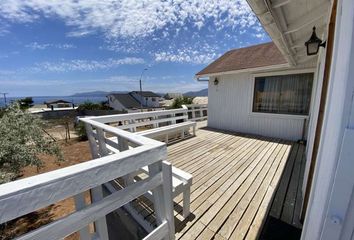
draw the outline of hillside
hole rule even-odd
[[[207,97],[208,95],[208,89],[206,88],[207,89],[203,89],[199,91],[193,91],[187,92],[183,94],[184,96],[193,97],[205,97],[203,96]]]
[[[93,92],[88,92],[76,93],[70,96],[71,97],[88,97],[86,96],[93,97],[104,97],[108,95],[108,94],[117,93],[128,93],[125,91],[114,91],[110,92],[102,91],[91,91]]]

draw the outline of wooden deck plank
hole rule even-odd
[[[190,221],[183,222],[179,225],[185,225],[181,231],[176,234],[176,237],[182,236],[210,207],[212,205],[216,202],[217,199],[221,197],[220,191],[218,191],[222,186],[225,189],[233,183],[244,169],[247,168],[247,161],[253,161],[250,157],[257,149],[261,145],[261,141],[253,140],[253,144],[257,147],[248,148],[244,149],[242,153],[236,156],[235,163],[231,168],[227,169],[226,173],[221,173],[222,177],[217,176],[210,179],[206,185],[203,185],[197,189],[197,193],[199,196],[192,202],[191,207],[195,218]],[[191,197],[196,196],[196,193],[193,193]],[[215,182],[215,178],[219,180]],[[181,226],[177,226],[177,230]],[[241,171],[235,171],[239,169]],[[212,184],[209,186],[207,185]]]
[[[217,188],[223,186],[230,176],[238,170],[242,171],[242,167],[246,162],[247,158],[242,158],[242,156],[247,156],[247,154],[251,155],[251,151],[247,152],[247,146],[251,145],[246,145],[237,153],[240,153],[239,157],[233,158],[233,154],[229,158],[231,162],[226,165],[219,165],[220,168],[216,168],[213,170],[211,175],[205,175],[199,182],[198,180],[193,188],[193,197],[192,202],[198,198],[204,199],[208,197],[213,191],[217,191]],[[261,143],[251,142],[248,144],[257,144],[259,147]],[[193,206],[197,207],[197,203],[193,203]]]
[[[173,164],[178,167],[179,166],[181,166],[186,163],[185,160],[187,158],[192,159],[200,156],[206,153],[206,150],[210,150],[218,147],[220,142],[226,141],[233,138],[230,136],[221,135],[219,136],[210,136],[214,138],[207,141],[204,141],[200,143],[197,147],[195,146],[191,147],[187,147],[181,152],[176,154],[176,153],[173,154],[169,153],[169,157],[168,160]]]
[[[208,139],[210,139],[211,136],[216,136],[225,135],[221,132],[217,132],[206,129],[204,130],[198,130],[196,136],[197,137],[190,138],[180,142],[170,144],[168,148],[171,153],[184,148],[187,146],[190,146],[197,143],[203,142]]]
[[[282,221],[291,225],[292,223],[294,212],[296,196],[298,188],[299,182],[301,164],[302,156],[299,151],[301,147],[300,145],[296,154],[295,161],[290,180],[288,189],[286,192],[286,197],[283,206],[283,210],[281,215],[281,219]]]
[[[243,144],[247,141],[241,141],[241,138],[234,138],[230,140],[229,139],[225,145],[224,145],[212,150],[213,151],[206,151],[206,153],[202,156],[198,158],[192,159],[192,160],[188,162],[190,163],[182,166],[184,170],[189,172],[194,175],[202,169],[216,164],[217,163],[221,163],[225,162],[220,160],[225,160],[225,156],[226,157],[233,154],[233,151],[227,151],[228,148],[234,148],[238,147]]]
[[[198,181],[198,177],[199,175],[195,172],[193,172],[193,179],[194,177],[193,182],[196,183]],[[179,198],[175,198],[175,203],[176,201],[176,199],[178,203],[179,202],[182,200],[182,196],[177,197]],[[194,184],[192,186],[192,193],[194,188],[195,189],[196,189],[196,185]],[[213,158],[213,154],[208,154],[207,153],[208,157]],[[207,173],[207,174],[210,172],[204,171],[201,170],[200,172],[203,173]],[[209,162],[207,161],[207,164],[201,165],[203,166],[207,166]],[[194,162],[195,165],[197,165],[194,161],[194,159],[191,161]],[[204,160],[208,160],[206,159],[208,158],[204,158]],[[196,195],[192,195],[193,198]],[[230,141],[230,145],[232,142],[233,141]],[[225,153],[229,153],[224,151],[223,151]],[[186,171],[186,169],[182,169]],[[192,173],[191,171],[190,173]],[[236,139],[235,140],[236,142]]]
[[[303,201],[302,192],[302,182],[303,184],[305,166],[306,166],[305,156],[304,151],[305,153],[305,147],[302,145],[301,144],[298,153],[299,157],[301,157],[301,163],[300,176],[298,180],[298,182],[299,182],[296,196],[296,200],[293,217],[292,221],[292,225],[293,225],[298,228],[302,228],[302,224],[300,221],[300,217],[302,205],[302,199]]]
[[[172,144],[168,146],[168,159],[175,166],[193,175],[193,183],[191,187],[191,215],[185,220],[182,216],[182,196],[176,196],[174,208],[176,231],[176,239],[256,239],[259,235],[267,215],[272,210],[281,217],[284,205],[287,200],[293,214],[291,220],[292,224],[298,224],[295,217],[301,203],[301,186],[295,182],[302,180],[305,163],[303,156],[304,147],[294,143],[273,139],[226,132],[204,128],[197,130],[197,136]],[[152,203],[143,197],[133,202],[134,207],[153,225],[156,221]],[[287,189],[294,189],[292,194],[287,194]],[[276,198],[279,206],[273,203]],[[285,177],[287,181],[279,181]]]
[[[263,180],[266,179],[269,170],[271,166],[277,162],[270,154],[259,171],[255,170],[252,177],[251,175],[247,182],[243,183],[238,194],[236,193],[230,201],[232,209],[228,215],[227,220],[223,218],[224,224],[220,226],[220,222],[219,225],[220,229],[219,234],[226,238],[229,238],[243,216],[244,212],[247,208],[251,201],[253,199],[257,192],[264,182]],[[278,145],[276,150],[274,150],[274,154],[280,155],[279,152],[284,153],[284,145]],[[244,194],[244,195],[237,198],[237,195],[241,195]]]
[[[194,182],[191,189],[192,194],[191,195],[191,208],[192,210],[195,205],[194,200],[201,194],[205,191],[208,190],[209,192],[216,191],[216,188],[224,182],[222,182],[221,181],[219,185],[215,184],[216,180],[217,180],[223,176],[224,176],[224,180],[222,181],[226,181],[227,176],[223,175],[228,171],[224,169],[218,174],[215,172],[211,175],[209,171],[202,171],[200,172],[207,173],[208,173],[208,175],[203,177],[207,178],[206,179],[206,181],[199,181],[200,184],[195,183],[198,179],[198,175],[193,174],[194,179],[193,182]],[[224,158],[220,158],[224,161],[220,161],[224,166],[224,168],[227,167],[231,167],[237,164],[237,159],[242,157],[244,155],[240,154],[238,157],[234,158],[230,158],[231,157],[237,153],[233,152],[225,152],[226,155],[226,153],[230,156],[224,156]],[[229,165],[225,165],[226,159],[228,159],[229,157],[229,161],[233,161],[233,164]],[[179,202],[180,203],[182,199],[181,196],[176,198],[175,197],[175,202]],[[246,150],[250,145],[244,145],[242,150]],[[243,140],[247,142],[251,140],[245,139]],[[207,157],[212,157],[212,154]],[[218,170],[218,168],[217,168],[213,170]],[[176,212],[176,216],[178,213],[180,212]],[[212,179],[210,176],[213,176]],[[252,140],[255,141],[257,140]],[[208,193],[203,193],[206,194]]]
[[[225,173],[222,179],[223,184],[219,186],[214,183],[211,188],[209,188],[207,192],[201,195],[196,201],[192,202],[191,206],[197,203],[202,202],[202,204],[195,211],[198,218],[197,219],[206,225],[207,225],[212,218],[217,214],[227,201],[231,198],[234,193],[239,187],[251,172],[254,167],[255,167],[262,157],[259,157],[261,152],[268,150],[267,145],[269,143],[263,143],[263,148],[258,149],[256,148],[252,148],[245,157],[249,164],[245,164],[235,169],[228,169],[229,174]],[[196,230],[191,228],[189,231],[193,232]],[[188,234],[184,235],[188,236]]]
[[[232,165],[228,165],[234,163],[238,160],[236,157],[237,154],[242,154],[242,152],[246,150],[247,147],[254,143],[250,140],[246,141],[240,141],[234,142],[232,146],[237,146],[238,148],[233,151],[223,151],[223,149],[220,149],[220,152],[208,155],[204,157],[205,163],[201,162],[196,164],[192,167],[186,170],[195,176],[194,181],[194,188],[199,188],[201,184],[207,182],[210,178],[210,176],[214,176],[227,166],[232,167]]]
[[[250,227],[246,237],[245,239],[256,239],[258,238],[260,234],[260,230],[265,222],[269,209],[270,209],[272,200],[275,194],[275,192],[279,184],[279,181],[285,168],[291,148],[289,144],[285,145],[285,151],[282,157],[282,159],[270,185],[269,186],[255,217]]]
[[[295,162],[296,156],[298,149],[298,145],[295,143],[292,147],[289,158],[287,164],[287,165],[283,174],[282,180],[279,185],[274,199],[270,211],[270,215],[278,219],[281,217],[283,206],[284,200],[285,202],[286,193],[292,173],[293,167]]]
[[[220,144],[216,141],[211,141],[209,142],[208,142],[203,145],[201,145],[197,148],[192,149],[187,149],[185,153],[177,155],[170,155],[169,153],[169,161],[177,167],[182,168],[186,165],[188,166],[189,165],[194,163],[191,161],[185,161],[187,160],[196,159],[200,159],[204,154],[205,156],[208,152],[212,152],[220,148]],[[218,138],[218,141],[223,142],[232,141],[233,137],[226,136],[222,136]]]
[[[170,153],[174,153],[183,151],[186,147],[196,146],[198,144],[204,144],[206,139],[211,137],[222,136],[222,134],[210,132],[211,131],[197,131],[197,136],[188,139],[180,142],[170,144],[168,150],[169,148]]]
[[[264,198],[267,191],[271,182],[274,177],[276,170],[277,170],[282,158],[282,156],[280,153],[280,157],[276,157],[274,161],[272,161],[272,164],[266,175],[266,178],[262,181],[261,185],[254,196],[247,209],[236,228],[234,230],[230,238],[233,239],[243,239],[246,235],[251,224],[256,214],[261,203]]]

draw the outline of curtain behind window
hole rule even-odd
[[[288,114],[294,114],[307,115],[309,110],[312,89],[313,73],[308,73],[306,74],[298,74],[278,76],[262,77],[257,77],[255,80],[255,86],[253,110],[255,112],[277,113]]]

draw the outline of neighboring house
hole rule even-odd
[[[354,177],[353,173],[354,165],[353,157],[354,153],[354,80],[354,0],[271,1],[247,0],[260,22],[274,42],[229,51],[197,74],[196,78],[209,77],[208,125],[211,127],[293,140],[307,139],[305,155],[306,162],[302,186],[302,217],[304,221],[301,239],[326,239],[330,240],[353,239],[354,227]],[[313,26],[317,27],[316,32],[318,38],[314,37]],[[305,47],[306,41],[310,47]]]
[[[131,112],[139,112],[140,110],[140,103],[133,97],[128,93],[122,93],[120,94],[111,94],[107,96],[109,106],[115,110]]]
[[[155,108],[160,106],[159,104],[160,96],[150,91],[141,91],[143,92],[137,91],[132,91],[134,92],[130,92],[129,94],[143,104],[143,107],[151,108],[151,107]]]
[[[276,46],[273,42],[229,51],[201,71],[195,75],[198,77],[209,77],[209,84],[208,95],[209,99],[208,108],[208,124],[210,127],[272,137],[276,137],[291,140],[298,140],[306,138],[307,122],[309,111],[311,107],[311,101],[315,62],[311,61],[308,63],[299,67],[291,67]]]
[[[143,109],[143,111],[157,110],[161,109],[160,108],[159,100],[160,96],[152,92],[150,92],[146,91],[142,92],[143,97],[141,97],[140,92],[138,92],[134,91],[134,92],[118,94],[113,94],[107,95],[108,101],[109,106],[113,108],[115,110],[131,112],[137,112],[141,111],[141,106]]]
[[[169,100],[181,97],[183,97],[183,94],[181,93],[167,93],[164,95],[164,99]]]
[[[71,107],[72,105],[72,103],[64,100],[55,100],[51,101],[44,102],[44,104],[49,108],[62,108]]]

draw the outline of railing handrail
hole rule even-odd
[[[141,145],[152,145],[152,146],[161,144],[161,142],[155,140],[150,138],[145,137],[125,131],[121,129],[111,126],[101,122],[97,122],[92,118],[80,118],[80,121],[87,123],[91,125],[105,130],[105,131],[124,138],[125,139],[140,146]]]
[[[185,113],[187,110],[186,108],[180,108],[176,109],[166,110],[157,111],[145,112],[133,113],[121,114],[109,115],[93,117],[87,117],[82,119],[93,119],[98,122],[105,123],[115,122],[128,120],[132,120],[136,119],[145,118],[168,115],[175,114]]]
[[[166,158],[166,151],[162,156],[160,153],[163,148],[166,148],[165,144],[161,143],[159,145],[153,146],[141,146],[125,151],[67,167],[41,174],[0,185],[0,218],[0,223],[6,222],[18,217],[39,209],[76,194],[87,190],[91,188],[140,169],[140,168]],[[48,198],[38,199],[38,196],[43,195],[48,195]],[[32,205],[28,204],[30,201]]]
[[[196,107],[207,108],[208,104],[185,104],[184,106],[188,107],[186,108],[192,107]]]

